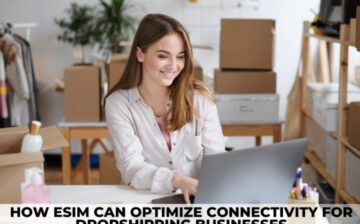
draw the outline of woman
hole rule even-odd
[[[198,184],[198,179],[203,153],[217,153],[225,151],[224,142],[216,108],[210,91],[199,81],[194,80],[193,76],[192,49],[187,32],[179,22],[169,16],[158,14],[149,14],[143,18],[135,35],[128,62],[121,79],[108,94],[105,107],[107,121],[114,144],[114,149],[118,167],[122,174],[124,182],[138,189],[150,189],[154,192],[170,192],[176,189],[181,189],[186,203],[189,203],[189,195],[195,195]]]

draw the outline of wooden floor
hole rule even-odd
[[[57,168],[50,167],[52,168],[45,167],[45,178],[46,184],[51,185],[61,185],[62,183],[62,178],[61,167]],[[99,184],[99,170],[97,169],[91,169],[91,184]],[[72,178],[72,184],[76,184],[79,185],[84,183],[83,180],[81,173],[76,173]]]

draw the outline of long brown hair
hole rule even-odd
[[[147,14],[142,20],[135,35],[128,61],[122,76],[118,83],[110,90],[107,96],[120,89],[129,89],[140,85],[142,81],[142,64],[137,60],[136,56],[137,46],[144,52],[146,52],[150,45],[156,42],[166,35],[172,33],[176,33],[180,35],[184,42],[185,50],[185,65],[179,76],[175,78],[173,82],[169,88],[170,92],[170,98],[172,102],[169,112],[171,115],[169,122],[168,129],[170,131],[178,130],[188,122],[192,121],[196,113],[193,103],[194,90],[198,90],[205,95],[209,97],[209,99],[213,100],[211,91],[200,81],[194,79],[193,72],[193,63],[192,48],[188,34],[184,27],[175,19],[166,15],[160,14]]]

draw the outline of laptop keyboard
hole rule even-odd
[[[155,199],[151,200],[152,204],[185,204],[185,200],[184,199],[183,194],[174,194],[176,195],[172,195]],[[192,205],[194,202],[195,197],[194,196],[190,196],[190,201]]]

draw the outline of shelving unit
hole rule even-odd
[[[336,188],[336,182],[334,178],[330,175],[325,166],[325,165],[311,149],[312,148],[308,148],[305,152],[305,156],[310,162],[310,163],[325,180],[329,183],[331,187]]]
[[[345,167],[346,163],[345,154],[347,148],[360,157],[360,150],[349,144],[346,137],[346,118],[347,94],[348,72],[348,53],[349,47],[355,46],[355,43],[349,42],[349,25],[343,25],[341,27],[340,38],[335,38],[322,36],[310,33],[310,24],[305,21],[302,43],[302,106],[301,129],[302,136],[305,136],[305,118],[307,117],[313,120],[311,110],[306,106],[307,92],[307,84],[312,81],[311,63],[310,38],[318,39],[321,44],[340,44],[340,60],[339,89],[338,121],[338,130],[334,133],[330,133],[331,136],[337,139],[337,171],[336,178],[333,178],[327,170],[325,165],[309,146],[305,153],[305,157],[315,169],[335,190],[335,199],[336,203],[345,202],[349,204],[359,204],[360,202],[351,196],[345,189]],[[320,74],[320,80],[330,80],[324,76],[329,75],[330,74]],[[320,69],[325,73],[329,73],[329,70],[322,68]],[[321,66],[328,65],[320,60]]]

